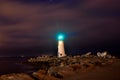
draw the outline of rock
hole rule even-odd
[[[63,76],[61,75],[57,72],[53,72],[52,71],[51,76],[57,77],[55,78],[63,79]]]
[[[71,66],[73,70],[73,71],[77,71],[81,69],[82,68],[81,65],[71,65]]]
[[[85,54],[85,56],[89,56],[93,53],[89,52]]]
[[[2,75],[0,76],[0,80],[35,80],[28,75],[23,73],[19,73],[21,74],[10,74]]]
[[[61,62],[60,64],[60,68],[61,67],[65,66],[65,63]]]
[[[106,57],[110,59],[112,58],[112,57],[109,53]]]
[[[40,70],[36,72],[33,73],[33,76],[40,80],[59,80],[63,78],[63,76],[56,71],[55,72],[55,67],[53,67],[49,69],[47,73],[45,72],[47,71],[41,70]]]
[[[101,53],[99,52],[97,52],[97,56],[100,57],[101,57]]]
[[[102,52],[101,57],[106,58],[107,54],[106,50],[105,52]]]
[[[107,54],[106,50],[105,52],[100,53],[99,51],[97,54],[97,56],[102,58],[106,58]]]
[[[89,52],[83,55],[81,55],[81,58],[84,58],[91,57],[89,56],[93,53]]]
[[[114,59],[117,57],[113,56],[111,57]]]
[[[51,67],[50,69],[49,67],[48,74],[51,75],[54,73],[58,72],[58,68],[56,67]]]

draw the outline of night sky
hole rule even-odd
[[[65,43],[66,53],[80,53],[90,51],[97,51],[106,50],[116,53],[114,54],[119,54],[120,50],[120,19],[120,0],[0,0],[0,56],[6,56],[33,55],[37,55],[51,53],[57,53],[57,42],[56,35],[59,33],[64,33],[66,37],[65,38]]]

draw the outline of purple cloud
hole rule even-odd
[[[90,44],[101,44],[102,42],[106,43],[107,42],[111,42],[112,40],[116,41],[118,40],[118,36],[120,33],[119,29],[120,31],[119,25],[120,27],[119,19],[120,15],[119,14],[119,8],[120,10],[119,4],[119,0],[80,0],[82,1],[74,0],[60,0],[54,0],[54,4],[48,3],[50,1],[46,0],[29,0],[31,1],[25,0],[2,0],[0,3],[1,4],[0,15],[0,37],[2,37],[0,41],[0,46],[1,48],[6,47],[10,48],[11,46],[14,47],[22,47],[27,46],[25,47],[34,46],[42,46],[42,48],[45,44],[49,44],[52,43],[55,37],[51,37],[53,36],[60,31],[67,33],[71,41],[72,41],[76,42],[70,45],[78,45],[80,42],[80,46]]]

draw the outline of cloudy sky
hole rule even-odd
[[[28,54],[30,51],[30,54],[43,52],[47,52],[51,51],[55,52],[57,48],[57,44],[56,35],[61,32],[65,33],[66,37],[65,41],[66,47],[69,51],[71,49],[75,50],[87,48],[119,48],[120,34],[120,5],[119,7],[120,0],[0,0],[0,55],[16,55],[17,53],[25,55],[23,53]]]

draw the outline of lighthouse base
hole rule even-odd
[[[64,43],[61,39],[59,42],[58,40],[58,57],[65,57],[66,56],[64,48]]]

